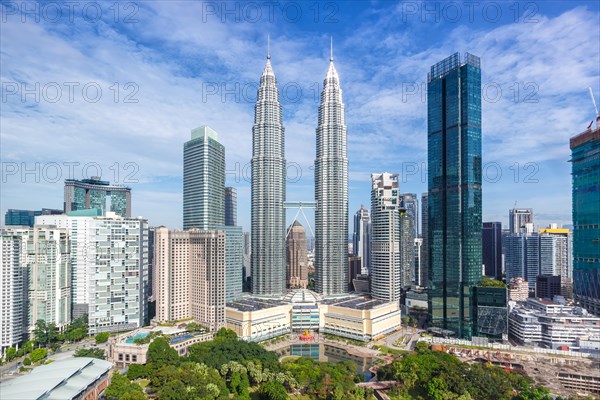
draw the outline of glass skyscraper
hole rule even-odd
[[[284,129],[282,119],[282,108],[280,103],[276,78],[270,63],[270,55],[267,55],[267,62],[260,80],[255,109],[255,118],[252,130],[251,193],[251,252],[252,290],[255,295],[276,296],[284,295],[285,289],[286,269],[285,254],[285,214],[284,203],[286,196],[286,185],[285,178],[286,170]]]
[[[225,187],[224,198],[225,204],[224,202],[225,222],[225,226],[237,226],[237,192],[236,188],[232,187]]]
[[[596,315],[600,315],[600,171],[600,130],[598,126],[599,116],[595,130],[589,130],[570,139],[572,170],[573,224],[573,275],[575,300],[579,301],[580,305]]]
[[[202,126],[191,131],[191,139],[184,144],[183,201],[183,226],[184,230],[195,228],[206,230],[224,225],[225,150],[223,145],[218,142],[218,133],[207,126]]]
[[[242,226],[220,226],[215,229],[225,232],[225,301],[228,302],[238,299],[242,294],[243,274],[243,246],[244,236]]]
[[[110,182],[101,180],[100,176],[93,176],[89,179],[84,179],[80,180],[70,179],[65,180],[64,197],[64,212],[67,213],[74,211],[89,209],[101,209],[103,214],[108,211],[113,212],[120,216],[129,218],[131,215],[131,188],[120,185],[111,185]]]
[[[432,66],[428,79],[428,178],[429,292],[428,307],[431,326],[455,332],[456,337],[467,338],[472,337],[473,288],[482,278],[482,261],[481,236],[482,232],[481,147],[481,79],[480,58],[467,53],[462,61],[460,53],[456,53]]]
[[[63,210],[49,209],[45,208],[41,210],[26,210],[8,209],[5,214],[5,226],[12,226],[16,225],[21,226],[27,226],[32,227],[34,226],[35,218],[36,216],[45,215],[58,215],[63,213]]]
[[[323,86],[318,114],[318,125],[316,131],[315,190],[316,207],[315,211],[316,239],[315,251],[316,291],[326,296],[344,294],[348,292],[348,182],[347,135],[345,120],[345,111],[339,77],[334,65],[331,53],[329,68]]]
[[[362,204],[361,207],[354,216],[353,252],[353,255],[360,257],[361,267],[360,273],[366,275],[370,274],[370,265],[371,251],[370,247],[371,237],[371,221],[368,209],[367,210]]]
[[[484,222],[482,229],[482,261],[484,265],[484,272],[486,276],[494,278],[498,280],[502,280],[502,229],[501,222]]]

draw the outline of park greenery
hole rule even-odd
[[[381,367],[378,372],[378,380],[397,380],[401,385],[389,394],[392,399],[477,400],[551,400],[548,390],[534,384],[533,380],[525,375],[514,372],[506,372],[503,368],[487,365],[462,363],[457,357],[443,352],[429,350],[425,343],[421,342],[416,344],[415,352],[398,359],[387,365]]]
[[[486,276],[482,276],[482,281],[480,286],[485,287],[493,287],[504,288],[507,286],[506,285],[503,281],[494,279]]]
[[[276,354],[268,351],[258,344],[239,340],[233,330],[221,329],[212,341],[198,343],[191,346],[186,357],[180,357],[164,338],[156,338],[149,346],[146,365],[130,364],[126,375],[115,374],[105,393],[106,399],[131,400],[142,399],[146,395],[153,397],[158,396],[161,400],[224,399],[250,399],[281,400],[288,399],[291,394],[298,399],[331,399],[360,400],[373,399],[370,390],[355,387],[355,382],[362,380],[356,373],[356,366],[349,362],[341,362],[336,364],[324,363],[305,358],[283,362],[279,362]],[[141,382],[147,385],[144,393]]]
[[[76,350],[74,354],[72,355],[75,357],[88,357],[100,359],[106,359],[105,351],[101,349],[94,347],[90,348],[83,348]]]
[[[101,332],[95,335],[95,340],[96,344],[106,343],[108,340],[110,336],[111,335],[107,332]]]

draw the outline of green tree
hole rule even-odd
[[[170,347],[169,343],[163,338],[156,338],[149,346],[147,356],[147,361],[154,364],[158,366],[163,365],[177,365],[179,358],[177,351]]]
[[[96,344],[106,343],[108,340],[110,336],[109,332],[101,332],[97,334],[96,333],[95,338]]]
[[[15,348],[11,347],[10,347],[6,350],[5,357],[6,361],[11,361],[17,356],[17,352]]]
[[[73,356],[76,357],[89,357],[94,358],[101,359],[105,360],[106,358],[105,351],[101,349],[97,348],[92,348],[87,349],[83,348],[76,351],[75,352]]]
[[[186,327],[187,331],[192,332],[204,331],[208,331],[208,329],[206,327],[195,322],[189,322]]]
[[[32,362],[36,362],[46,358],[47,354],[48,354],[48,350],[44,348],[38,348],[34,350],[33,350],[30,357]]]
[[[147,398],[143,393],[136,390],[132,391],[130,391],[121,396],[119,400],[146,400]]]
[[[507,287],[505,283],[499,280],[494,279],[486,276],[483,276],[481,286],[486,287],[498,287],[502,288]]]
[[[127,376],[130,380],[134,380],[139,378],[143,378],[148,376],[148,370],[146,366],[145,365],[133,363],[134,364],[130,364],[128,369]]]
[[[232,330],[225,328],[220,328],[215,335],[215,340],[221,340],[219,339],[226,340],[237,340],[238,338],[236,333]]]
[[[185,400],[189,398],[189,395],[184,384],[180,380],[176,379],[175,380],[167,382],[161,389],[159,393],[159,398],[162,400]]]
[[[23,355],[31,353],[33,350],[34,341],[26,341],[23,345],[17,352],[17,356],[23,356]]]
[[[35,340],[38,345],[42,345],[45,347],[57,341],[59,336],[57,326],[53,323],[46,324],[45,320],[39,320],[35,322],[35,327],[33,330],[33,335],[35,336]]]
[[[270,382],[263,383],[260,387],[259,391],[260,399],[265,400],[287,400],[288,396],[285,387],[280,383],[273,381],[268,381]]]
[[[138,384],[132,383],[125,376],[118,373],[114,373],[111,378],[111,382],[109,386],[105,389],[105,396],[107,399],[116,400],[120,399],[127,394],[134,391],[138,392],[143,395],[143,390]]]
[[[31,359],[27,357],[23,360],[23,365],[27,366],[31,365]]]
[[[86,313],[75,320],[65,328],[63,333],[64,339],[70,342],[74,342],[79,341],[85,338],[88,334],[88,317]]]

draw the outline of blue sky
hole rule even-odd
[[[62,208],[64,178],[92,176],[99,168],[103,178],[133,187],[133,214],[148,218],[151,225],[182,226],[182,149],[193,128],[206,124],[216,130],[226,148],[227,184],[239,188],[238,222],[249,231],[250,210],[249,163],[251,155],[251,130],[256,87],[265,62],[267,32],[271,35],[272,64],[282,93],[286,134],[286,156],[289,166],[287,200],[312,200],[318,97],[328,65],[329,39],[333,35],[335,64],[341,79],[347,116],[351,215],[363,204],[370,205],[370,172],[400,172],[402,192],[426,192],[426,79],[431,65],[457,51],[474,53],[482,59],[483,107],[484,221],[498,220],[506,224],[509,207],[533,207],[536,224],[571,222],[571,189],[568,138],[584,130],[595,117],[588,87],[600,98],[600,11],[597,1],[478,2],[262,2],[170,1],[43,3],[2,1],[0,28],[2,98],[0,155],[2,160],[1,214],[9,208]],[[296,211],[288,211],[288,220],[292,220]]]

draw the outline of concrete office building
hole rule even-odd
[[[398,174],[383,173],[381,174],[372,174],[371,207],[372,224],[371,259],[371,293],[373,298],[384,301],[399,301],[404,277],[402,267],[400,210],[400,201],[398,181]]]
[[[517,234],[528,224],[533,224],[533,209],[529,208],[514,208],[509,210],[509,234]]]
[[[186,231],[170,231],[165,226],[156,228],[155,257],[157,290],[156,303],[156,317],[158,321],[170,321],[192,319],[212,330],[216,330],[224,326],[225,320],[225,292],[226,272],[225,249],[226,235],[224,231],[191,229]]]
[[[305,229],[299,221],[294,221],[292,225],[288,229],[288,233],[286,241],[286,253],[287,271],[286,286],[289,288],[306,288],[308,285],[308,270],[307,249],[307,245]]]
[[[509,338],[520,344],[534,344],[553,349],[560,349],[579,350],[579,339],[583,337],[596,336],[600,335],[600,318],[595,317],[580,307],[568,306],[544,300],[528,299],[525,303],[520,303],[512,309],[509,315]]]

